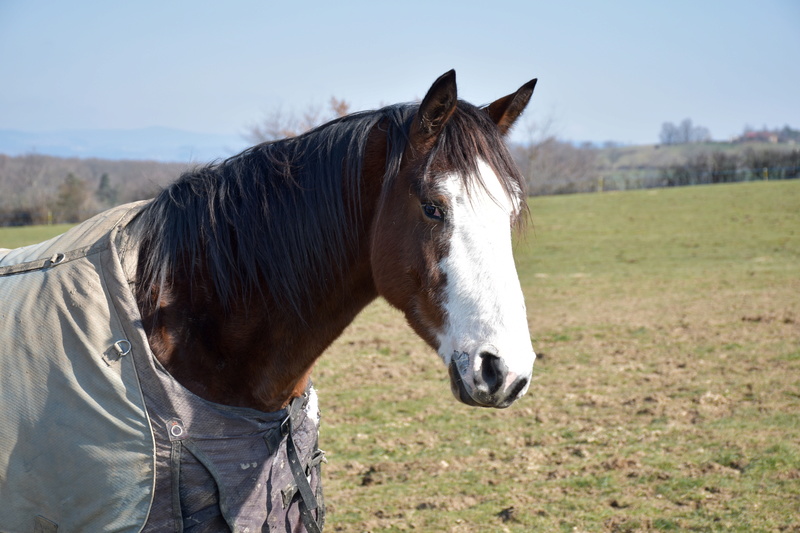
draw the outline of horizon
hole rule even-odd
[[[0,155],[9,157],[44,156],[66,159],[95,159],[113,161],[150,161],[162,163],[180,163],[203,164],[224,159],[236,155],[254,144],[242,135],[233,135],[193,132],[160,126],[150,126],[141,128],[79,129],[68,129],[39,132],[28,132],[0,129]],[[579,149],[601,150],[627,148],[637,149],[673,145],[702,145],[706,146],[748,144],[799,146],[796,138],[800,130],[787,126],[779,128],[744,130],[732,139],[706,139],[663,143],[653,142],[642,144],[623,143],[614,141],[593,142],[554,138],[558,142],[565,143]],[[788,127],[794,137],[787,141],[770,140],[761,134],[755,139],[747,139],[747,133],[776,133]],[[508,145],[527,149],[549,139],[512,141]]]

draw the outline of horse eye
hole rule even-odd
[[[442,210],[437,206],[433,204],[427,203],[422,205],[423,211],[426,216],[434,220],[444,220],[444,214]]]

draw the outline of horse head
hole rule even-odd
[[[504,409],[524,394],[529,388],[535,356],[531,343],[523,297],[512,253],[512,229],[525,215],[524,183],[502,140],[531,98],[536,79],[482,109],[458,100],[453,70],[437,79],[420,104],[410,123],[407,146],[397,175],[386,178],[371,236],[371,261],[374,281],[379,294],[404,313],[409,324],[439,355],[449,370],[452,392],[463,404]]]

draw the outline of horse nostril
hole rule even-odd
[[[507,367],[497,355],[489,352],[481,352],[481,378],[485,386],[488,390],[489,394],[494,394],[503,386],[507,372]]]
[[[528,382],[528,378],[520,378],[514,386],[510,393],[508,397],[513,400],[516,400],[520,395],[523,389],[527,386]]]

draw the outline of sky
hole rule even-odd
[[[709,129],[714,139],[725,140],[749,127],[800,127],[800,0],[562,1],[435,1],[262,1],[138,0],[134,2],[0,0],[0,128],[34,132],[67,129],[128,129],[158,126],[205,133],[242,134],[274,111],[296,115],[312,106],[324,107],[332,96],[348,101],[353,111],[421,98],[437,76],[455,67],[460,98],[481,105],[510,93],[532,78],[540,79],[528,110],[511,138],[522,143],[544,133],[575,141],[656,144],[662,124],[688,119]]]

